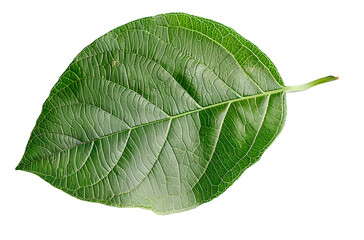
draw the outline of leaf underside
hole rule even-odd
[[[54,186],[79,199],[120,207],[141,207],[151,209],[160,215],[187,210],[209,201],[221,194],[250,166],[256,162],[282,129],[286,114],[286,103],[283,82],[276,68],[266,55],[232,29],[214,21],[182,13],[171,13],[136,20],[113,30],[98,39],[81,51],[56,83],[44,105],[28,143],[23,157],[17,168],[37,175]]]

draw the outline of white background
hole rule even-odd
[[[364,239],[364,137],[363,120],[364,18],[362,1],[319,1],[215,1],[135,1],[22,1],[10,0],[0,2],[0,102],[1,106],[0,129],[0,239],[238,239],[331,239]],[[287,85],[301,84],[327,75],[339,75],[340,80],[313,88],[304,92],[287,94],[288,112],[286,124],[281,134],[256,165],[250,168],[220,197],[193,210],[165,216],[159,216],[148,210],[115,208],[78,200],[55,188],[33,174],[14,170],[21,158],[32,129],[51,88],[78,52],[98,37],[112,29],[138,18],[175,11],[184,12],[215,20],[229,26],[254,43],[272,59]]]

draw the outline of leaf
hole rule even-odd
[[[193,208],[220,195],[249,167],[256,162],[282,129],[286,114],[285,92],[301,90],[312,86],[285,87],[279,73],[269,58],[254,45],[230,28],[210,20],[181,13],[172,13],[136,20],[113,30],[98,39],[81,51],[62,75],[44,104],[21,161],[16,168],[36,174],[54,186],[79,199],[120,207],[141,207],[150,209],[160,214],[178,212]],[[336,79],[329,75],[323,82]]]

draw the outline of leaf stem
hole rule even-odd
[[[310,88],[320,84],[333,81],[338,79],[340,77],[334,76],[329,76],[321,78],[318,79],[305,84],[300,85],[290,86],[285,87],[285,92],[291,92],[302,91]]]

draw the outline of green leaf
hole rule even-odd
[[[209,201],[221,194],[249,167],[256,162],[282,129],[286,114],[285,92],[301,90],[323,82],[334,80],[332,75],[320,81],[296,87],[285,87],[279,73],[269,58],[253,44],[228,27],[210,20],[181,13],[171,13],[136,20],[113,30],[98,39],[81,51],[56,83],[44,105],[40,116],[32,133],[22,160],[16,168],[36,174],[54,186],[79,199],[121,207],[141,207],[151,209],[157,213],[164,214],[187,210]]]

